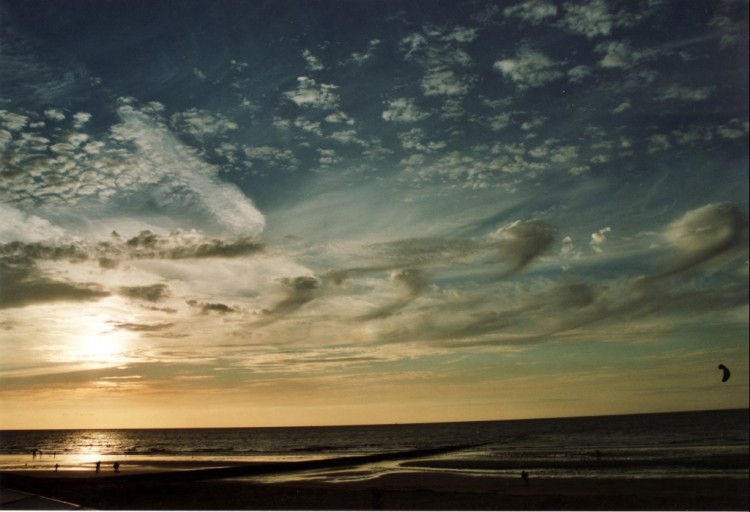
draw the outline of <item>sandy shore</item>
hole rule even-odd
[[[462,475],[453,473],[404,471],[385,474],[372,479],[347,483],[305,482],[262,484],[235,479],[195,480],[160,477],[173,472],[148,474],[146,478],[132,479],[114,475],[102,476],[64,475],[51,472],[5,472],[0,474],[0,485],[79,504],[85,507],[104,510],[368,510],[376,509],[407,510],[749,510],[748,478],[667,479],[569,478],[531,478],[526,486],[521,479]]]

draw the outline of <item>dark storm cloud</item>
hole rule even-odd
[[[110,294],[95,284],[87,283],[73,283],[55,280],[45,276],[35,268],[27,265],[15,265],[5,261],[0,261],[0,309],[26,306],[31,304],[66,301],[82,301],[97,300]]]
[[[152,302],[157,302],[162,299],[167,297],[169,294],[169,288],[166,284],[157,284],[146,286],[121,287],[119,290],[121,294],[131,298],[140,299]]]

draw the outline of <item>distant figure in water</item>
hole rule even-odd
[[[37,451],[35,448],[32,453],[33,458],[36,458],[37,452]]]
[[[114,472],[117,473],[119,472],[119,462],[116,462],[113,464]]]
[[[99,473],[100,471],[101,462],[99,461],[97,461],[96,466],[96,473]]]
[[[55,472],[57,472],[59,467],[59,464],[56,463],[55,466]]]
[[[524,483],[524,485],[528,487],[529,483],[529,474],[524,469],[521,474],[521,477]]]

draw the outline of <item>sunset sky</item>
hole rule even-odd
[[[366,0],[0,1],[0,425],[2,429],[255,426],[486,420],[748,407],[748,1],[547,1]],[[722,384],[719,363],[728,365],[733,376]]]

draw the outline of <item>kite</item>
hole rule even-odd
[[[725,382],[730,378],[731,374],[728,368],[723,364],[719,364],[717,368],[723,370],[722,382]]]

